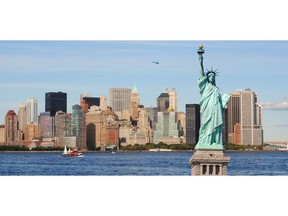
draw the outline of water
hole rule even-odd
[[[39,153],[23,152],[0,152],[0,176],[124,176],[191,176],[191,169],[189,165],[189,160],[193,153],[189,152],[118,152],[116,154],[104,153],[84,152],[85,157],[73,158],[64,158],[60,156],[60,152]],[[228,166],[228,175],[233,176],[253,176],[257,175],[266,176],[283,176],[288,175],[288,152],[226,152],[225,155],[232,157]]]

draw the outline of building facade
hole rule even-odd
[[[186,104],[186,143],[189,144],[197,144],[199,138],[200,120],[200,105],[198,104]]]
[[[240,96],[240,91],[236,92],[234,92],[230,94],[230,100],[227,105],[228,113],[228,143],[236,143],[234,139],[234,126],[239,123],[240,123],[241,108],[240,103],[241,103]]]
[[[65,113],[67,112],[67,93],[59,92],[49,92],[45,94],[45,112],[50,112],[51,117],[52,116],[55,116],[56,112],[61,111]]]
[[[262,108],[257,103],[257,94],[249,89],[245,89],[231,94],[231,99],[228,105],[228,131],[229,141],[236,144],[251,145],[262,145],[263,143],[262,115]]]
[[[106,96],[100,96],[100,109],[104,111],[107,110],[107,100]]]
[[[6,115],[5,118],[5,145],[17,145],[19,141],[18,136],[18,127],[17,125],[18,117],[14,111],[15,110],[9,110]]]
[[[25,141],[30,142],[31,142],[33,138],[37,138],[38,136],[38,126],[33,123],[28,123],[25,128],[24,133]]]
[[[85,112],[80,105],[77,104],[72,107],[72,135],[76,137],[76,145],[78,149],[82,149],[86,148],[86,114]]]
[[[53,138],[55,135],[55,118],[54,116],[50,116],[50,112],[41,112],[38,118],[38,131],[39,137],[43,139],[44,138]]]
[[[129,110],[130,101],[131,93],[131,89],[129,88],[110,88],[109,91],[109,104],[113,111],[118,111]]]
[[[62,139],[64,137],[71,137],[72,135],[72,114],[70,113],[66,113],[61,111],[57,111],[55,115],[55,137],[59,138],[58,139],[58,146],[64,147],[64,143]]]
[[[28,124],[32,123],[36,125],[38,125],[38,99],[33,97],[32,98],[28,98],[27,101],[27,122]]]
[[[27,107],[25,103],[21,103],[20,105],[19,103],[18,119],[19,124],[18,127],[19,125],[19,130],[22,131],[24,131],[25,127],[27,123]]]
[[[170,144],[175,144],[180,143],[179,130],[177,122],[177,119],[176,112],[172,111],[167,111],[165,112],[158,112],[156,127],[156,131],[155,129],[154,132],[153,143],[157,144],[158,143],[165,140],[165,143]]]
[[[176,113],[177,111],[177,93],[175,88],[171,88],[173,89],[169,92],[169,107],[171,107]]]
[[[157,99],[157,111],[159,112],[163,112],[168,110],[169,106],[169,96],[168,89],[166,88],[164,93],[161,93],[159,97]]]
[[[149,108],[145,108],[148,114],[148,117],[150,121],[151,128],[154,130],[156,126],[157,121],[157,117],[158,109],[157,107],[147,107]]]
[[[5,141],[5,125],[0,125],[0,145],[4,145]]]
[[[140,98],[139,93],[137,89],[135,84],[134,83],[134,87],[133,87],[130,99],[129,109],[130,115],[132,119],[133,120],[137,120],[139,116],[138,109],[138,108],[140,104]]]

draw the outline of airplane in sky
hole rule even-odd
[[[152,61],[152,63],[157,64],[159,64],[159,61]]]

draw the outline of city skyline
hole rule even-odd
[[[135,81],[139,93],[141,104],[147,107],[155,107],[157,98],[166,88],[170,89],[175,88],[177,92],[178,111],[185,112],[185,104],[199,103],[200,96],[197,87],[197,79],[199,71],[199,64],[196,51],[199,45],[203,44],[205,49],[204,60],[204,67],[217,69],[221,73],[215,80],[222,94],[235,92],[236,90],[249,88],[257,94],[259,104],[263,106],[263,119],[264,141],[288,141],[287,129],[288,111],[288,93],[285,81],[288,67],[285,63],[288,53],[288,42],[284,41],[0,41],[0,69],[1,73],[0,124],[4,124],[5,115],[11,108],[17,113],[19,104],[23,103],[29,98],[34,97],[38,99],[38,113],[45,111],[45,92],[67,92],[67,112],[71,113],[73,105],[80,104],[80,94],[89,93],[94,97],[106,96],[109,102],[109,88],[128,88],[132,89]],[[160,64],[152,63],[156,61]]]

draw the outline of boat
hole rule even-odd
[[[72,151],[69,147],[68,152],[65,144],[64,151],[62,154],[63,157],[84,157],[82,153],[78,152],[78,149],[76,148],[72,148]]]

